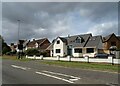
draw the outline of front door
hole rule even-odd
[[[72,53],[72,46],[68,46],[67,52],[68,50],[68,55],[70,55],[71,57]]]

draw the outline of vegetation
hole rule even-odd
[[[7,44],[7,42],[6,44],[2,36],[0,34],[0,43],[3,45],[0,45],[0,53],[5,54],[6,54],[6,53],[11,51],[11,49]]]
[[[25,54],[31,56],[35,55],[38,56],[43,55],[44,57],[49,56],[49,53],[47,51],[41,52],[37,49],[33,48],[35,49],[30,48],[32,49],[27,49],[25,52]]]
[[[119,66],[118,68],[119,65],[113,65],[105,63],[92,63],[78,62],[73,62],[59,61],[51,61],[43,60],[39,60],[40,62],[40,64],[44,64],[56,66],[66,67],[75,68],[85,69],[96,70],[106,71],[113,72],[118,72],[119,68],[118,70]],[[18,61],[16,60],[21,61],[31,61],[35,59],[28,59],[23,56],[23,59],[17,59],[17,56],[3,56],[2,58],[3,60],[6,59],[14,60]]]
[[[25,56],[22,57],[22,59],[17,59],[17,56],[13,56],[5,55],[1,57],[3,60],[6,59],[19,61],[30,61],[34,59],[32,59],[25,58]]]
[[[92,63],[78,62],[73,62],[59,61],[44,61],[44,60],[39,63],[41,63],[50,65],[59,66],[66,67],[77,68],[86,69],[99,70],[105,71],[118,72],[118,65],[114,65],[102,63]]]
[[[30,48],[32,49],[27,49],[25,52],[25,54],[31,56],[35,55],[39,55],[39,53],[38,49],[33,48],[35,49]]]

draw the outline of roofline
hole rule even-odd
[[[42,45],[40,44],[44,43],[45,40],[47,40],[47,38],[43,38],[45,39],[38,45]]]
[[[92,36],[91,34],[86,41],[83,47],[85,47],[88,42],[91,36],[92,38]]]
[[[44,50],[48,50],[49,47],[52,46],[53,43],[52,43]],[[51,50],[51,49],[50,48],[50,50]]]
[[[102,42],[104,43],[110,40],[110,39],[113,35],[119,40],[117,36],[113,33],[112,33],[108,40]]]

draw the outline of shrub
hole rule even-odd
[[[25,51],[25,54],[28,55],[33,56],[34,55],[38,55],[39,53],[38,49],[29,49]]]
[[[43,51],[45,52],[41,52],[40,55],[43,55],[45,57],[51,56],[50,55],[48,51]]]

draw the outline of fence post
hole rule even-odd
[[[60,60],[60,56],[58,54],[57,56],[57,60],[59,61]]]
[[[28,58],[28,55],[26,55],[26,58]]]
[[[70,60],[71,62],[71,56],[67,56],[69,62]]]
[[[43,55],[40,55],[41,60],[43,60]]]
[[[34,59],[36,59],[36,55],[33,55]]]
[[[89,63],[89,57],[87,56],[85,56],[86,62]]]
[[[113,57],[112,56],[108,56],[108,59],[113,66],[114,64]]]

